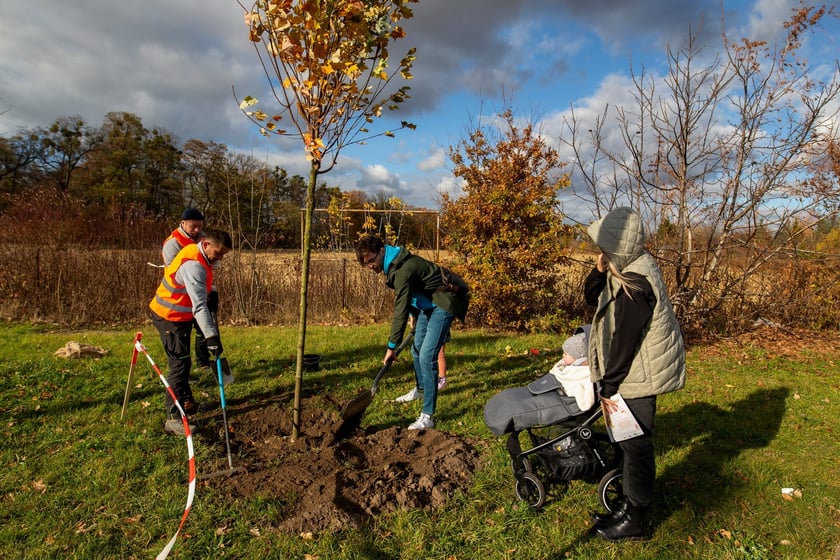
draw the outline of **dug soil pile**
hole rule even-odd
[[[479,463],[479,453],[463,438],[437,430],[408,431],[403,427],[378,428],[363,426],[335,442],[336,429],[341,425],[339,407],[318,398],[302,399],[301,437],[292,443],[292,407],[288,397],[240,406],[229,403],[227,409],[234,468],[244,467],[245,471],[234,475],[211,478],[198,484],[211,485],[231,498],[256,497],[275,499],[282,503],[283,518],[276,520],[278,529],[290,532],[336,531],[357,526],[369,517],[402,509],[432,509],[441,505],[456,492],[466,490]],[[199,414],[199,439],[218,451],[219,459],[212,463],[197,464],[198,476],[228,469],[219,408]]]

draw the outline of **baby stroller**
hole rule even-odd
[[[601,504],[607,511],[613,511],[621,506],[625,499],[622,486],[622,454],[620,446],[610,441],[603,422],[598,430],[593,427],[604,414],[598,401],[590,408],[582,413],[576,405],[575,399],[555,390],[538,392],[552,380],[545,376],[527,387],[508,389],[491,398],[485,407],[484,417],[486,425],[497,435],[508,434],[507,445],[515,481],[515,495],[534,509],[542,508],[547,498],[547,486],[564,485],[575,479],[598,483],[598,497]],[[520,435],[526,431],[531,447],[522,451]]]

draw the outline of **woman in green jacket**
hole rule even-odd
[[[467,287],[462,283],[446,283],[440,266],[412,253],[403,247],[388,245],[377,235],[364,235],[356,245],[356,256],[361,266],[386,274],[386,285],[396,292],[390,334],[383,363],[388,364],[396,358],[395,350],[402,341],[411,312],[417,313],[412,348],[416,386],[408,393],[398,398],[398,403],[423,399],[422,413],[408,428],[413,430],[433,428],[438,388],[437,373],[437,358],[442,347],[448,339],[451,325],[455,318],[463,320],[467,311],[469,296]]]

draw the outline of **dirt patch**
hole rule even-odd
[[[480,461],[478,451],[463,438],[437,430],[410,431],[400,427],[361,427],[336,442],[334,436],[340,424],[339,408],[318,398],[302,399],[301,437],[292,442],[292,406],[287,398],[258,403],[250,402],[246,409],[228,405],[229,430],[235,468],[243,467],[246,472],[207,480],[198,484],[211,485],[232,498],[257,497],[279,500],[283,505],[283,518],[277,520],[278,530],[296,533],[303,532],[335,531],[358,526],[369,517],[402,509],[432,509],[443,505],[455,492],[467,489]],[[200,475],[228,469],[219,409],[200,414],[197,419],[201,439],[219,450],[220,458],[213,464],[196,465]],[[212,427],[218,420],[218,430]]]

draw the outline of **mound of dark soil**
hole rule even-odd
[[[439,507],[455,492],[466,489],[479,463],[479,454],[468,442],[457,436],[433,429],[413,431],[400,427],[357,429],[336,439],[341,423],[339,408],[324,403],[323,399],[303,399],[300,437],[292,442],[292,406],[287,399],[276,399],[239,408],[228,403],[227,414],[235,469],[244,468],[245,472],[208,479],[198,484],[208,484],[232,498],[243,497],[273,498],[283,502],[284,518],[276,520],[279,530],[291,532],[335,531],[357,526],[368,517],[401,509],[427,509]],[[218,450],[220,458],[212,464],[197,464],[199,476],[228,469],[220,409],[199,414],[199,437]],[[219,430],[210,428],[218,421]]]

